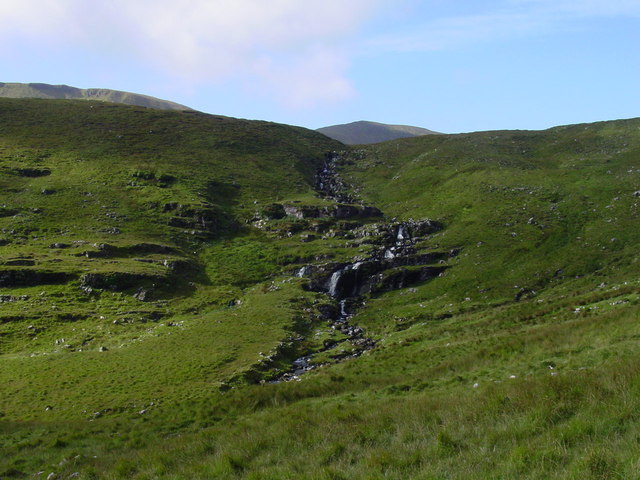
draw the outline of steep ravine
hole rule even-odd
[[[416,245],[430,235],[443,229],[441,223],[426,219],[417,221],[366,224],[349,231],[354,240],[371,245],[369,253],[365,259],[344,263],[323,263],[304,265],[297,270],[296,277],[308,279],[307,289],[327,294],[336,306],[323,313],[329,328],[342,334],[341,340],[325,341],[321,348],[293,360],[290,369],[274,378],[272,382],[297,380],[304,373],[324,365],[359,356],[375,347],[376,342],[365,334],[364,329],[351,323],[354,313],[361,304],[363,295],[399,289],[437,277],[448,268],[446,260],[456,255],[458,251],[438,252],[423,252]],[[339,203],[339,207],[354,203],[354,198],[346,193],[346,187],[336,172],[341,156],[335,153],[327,157],[324,165],[317,173],[316,188],[320,196]],[[376,207],[361,205],[352,208],[354,212],[371,211],[380,212]],[[342,348],[334,354],[327,353],[349,343],[349,348]],[[324,360],[318,361],[321,354]]]

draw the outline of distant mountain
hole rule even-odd
[[[117,103],[140,106],[160,110],[193,110],[183,105],[149,96],[133,93],[115,90],[97,88],[83,89],[72,87],[65,85],[53,85],[41,83],[0,83],[0,97],[11,98],[32,98],[55,99],[76,99],[93,100]]]
[[[348,145],[376,143],[401,138],[405,138],[425,135],[436,134],[437,132],[418,127],[402,125],[391,125],[367,121],[358,121],[353,123],[330,126],[317,129],[317,131],[329,137]]]

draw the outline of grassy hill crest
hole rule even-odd
[[[11,98],[31,98],[54,99],[71,99],[92,100],[125,104],[163,110],[192,110],[188,107],[172,102],[145,95],[115,90],[100,88],[81,89],[65,85],[53,85],[41,83],[0,83],[0,97]]]

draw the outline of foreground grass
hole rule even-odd
[[[64,475],[80,472],[80,478],[634,478],[637,474],[637,440],[640,438],[637,412],[640,407],[638,354],[635,348],[621,348],[622,343],[599,348],[610,359],[589,364],[589,353],[582,356],[583,361],[559,363],[551,370],[549,360],[536,369],[520,361],[524,357],[531,361],[533,356],[527,351],[502,352],[483,364],[463,367],[450,359],[450,368],[419,373],[406,368],[417,360],[413,352],[395,356],[409,383],[387,376],[368,386],[366,377],[361,383],[351,382],[367,369],[366,364],[376,364],[384,352],[372,352],[362,362],[353,362],[310,375],[301,382],[235,388],[225,393],[212,393],[189,401],[162,405],[145,416],[132,413],[70,423],[31,422],[14,431],[16,424],[2,422],[14,446],[6,448],[5,472],[28,467]],[[590,325],[597,319],[584,317],[573,322],[576,332],[562,344],[579,352],[581,342],[589,342],[598,336]],[[615,327],[618,334],[633,333],[637,337],[638,309],[634,307],[623,315],[627,319],[602,321],[600,328]],[[548,340],[523,332],[518,335],[531,349],[549,349]],[[420,361],[428,364],[436,359],[426,351]],[[580,353],[567,354],[568,361],[582,358]],[[419,378],[430,385],[411,385]],[[504,374],[507,365],[515,378]],[[475,370],[474,379],[462,378]]]

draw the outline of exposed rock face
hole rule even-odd
[[[20,287],[41,285],[48,284],[55,284],[66,283],[74,277],[69,274],[61,272],[50,272],[25,269],[23,270],[8,270],[0,271],[0,287]]]
[[[341,179],[337,173],[337,164],[341,157],[336,151],[326,155],[323,167],[317,172],[316,179],[316,189],[320,196],[332,199],[340,203],[354,203],[354,198],[346,192],[347,190],[346,185]]]
[[[439,223],[429,220],[422,220],[383,225],[370,226],[356,234],[370,237],[369,241],[374,245],[371,257],[353,263],[328,265],[322,267],[306,266],[298,271],[298,276],[311,276],[310,288],[314,290],[324,290],[334,298],[341,299],[363,295],[369,293],[377,293],[401,288],[436,277],[446,269],[445,265],[432,265],[457,254],[457,252],[437,252],[417,253],[414,245],[417,241],[443,228]]]
[[[369,225],[352,230],[352,234],[357,239],[362,239],[372,246],[369,258],[350,263],[329,263],[303,266],[295,274],[300,277],[309,278],[309,289],[326,292],[336,299],[355,297],[369,293],[378,293],[405,287],[436,277],[448,267],[441,264],[456,255],[458,251],[444,251],[420,252],[416,250],[415,243],[430,234],[437,232],[443,228],[440,223],[431,220],[409,221],[405,222]]]
[[[174,216],[168,220],[168,225],[174,227],[189,230],[207,236],[218,233],[223,229],[223,223],[227,220],[224,214],[220,209],[213,205],[208,204],[200,205],[184,205],[173,202],[164,205],[163,210],[166,212],[171,212]]]
[[[304,206],[285,205],[283,209],[286,215],[300,219],[315,218],[333,218],[338,220],[355,219],[362,219],[382,216],[382,212],[375,207],[367,206],[362,206],[342,204],[326,207]]]
[[[134,287],[138,287],[142,283],[147,283],[152,282],[163,283],[166,279],[159,275],[157,276],[124,272],[110,272],[106,273],[89,273],[82,276],[80,280],[83,288],[87,287],[115,291],[123,291]]]

